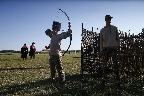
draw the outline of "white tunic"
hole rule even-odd
[[[51,38],[50,45],[50,55],[62,56],[60,55],[62,55],[61,50],[61,40],[64,39],[65,39],[70,36],[70,33],[66,32],[62,32],[61,34],[53,35],[52,32],[52,31],[48,33],[45,34],[47,35]]]
[[[119,34],[116,26],[111,25],[108,27],[105,26],[105,27],[101,29],[100,34],[100,50],[101,52],[103,48],[108,47],[114,47],[119,46],[120,41],[119,38]]]

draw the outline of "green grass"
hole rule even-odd
[[[106,86],[103,86],[101,77],[93,76],[89,76],[81,77],[80,72],[80,67],[81,61],[80,54],[66,54],[63,58],[63,65],[66,76],[66,82],[65,86],[61,86],[57,81],[53,82],[49,79],[50,74],[49,65],[49,55],[47,54],[38,54],[36,55],[36,59],[31,59],[23,60],[20,58],[20,54],[15,54],[11,55],[0,55],[0,96],[142,96],[143,94],[144,89],[142,89],[143,85],[143,83],[142,78],[136,79],[138,78],[132,78],[130,77],[126,79],[120,87],[117,87],[112,78],[109,75]]]

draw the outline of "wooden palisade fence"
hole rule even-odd
[[[132,75],[136,76],[140,76],[143,74],[144,62],[144,29],[142,29],[142,32],[137,35],[132,34],[124,32],[123,32],[119,30],[120,42],[120,47],[118,50],[118,58],[117,58],[120,64],[120,74],[126,74],[126,76],[132,76]],[[82,35],[81,46],[81,73],[82,75],[87,74],[96,74],[100,71],[98,71],[102,64],[100,54],[100,33],[94,32],[93,31],[93,27],[91,32],[83,28],[83,22],[82,25],[82,32],[81,37]]]

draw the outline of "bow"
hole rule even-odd
[[[62,11],[64,10],[58,9],[65,14],[68,20],[68,29],[69,31],[71,27],[71,23],[69,18],[67,14],[65,13],[67,12]],[[72,34],[70,34],[70,43],[67,49],[63,54],[62,56],[64,56],[65,53],[67,53],[70,47],[72,39]]]

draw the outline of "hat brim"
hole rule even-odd
[[[105,22],[107,20],[110,20],[114,17],[109,17],[105,18]]]
[[[112,19],[114,17],[107,17],[104,19]]]

